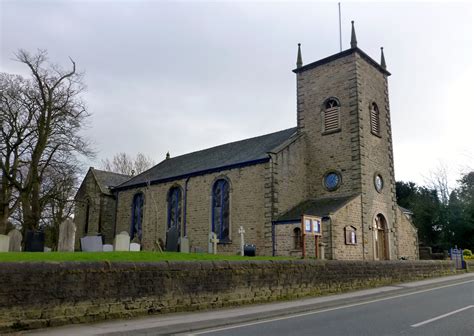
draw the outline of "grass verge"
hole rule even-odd
[[[286,260],[292,258],[259,256],[255,257],[243,257],[235,255],[216,255],[204,253],[194,253],[158,252],[140,251],[142,252],[47,252],[43,253],[39,252],[14,252],[0,253],[0,262],[91,262],[100,262],[104,261],[115,262],[145,262],[168,261],[187,261],[226,260],[230,261],[235,260]]]

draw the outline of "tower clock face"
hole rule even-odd
[[[383,187],[383,181],[382,177],[378,174],[377,174],[374,179],[375,188],[378,192],[382,192],[381,191]]]
[[[330,191],[334,190],[338,188],[341,182],[341,178],[339,174],[335,172],[331,172],[331,173],[326,174],[324,178],[324,186]]]

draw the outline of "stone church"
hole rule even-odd
[[[147,250],[156,250],[159,243],[170,246],[170,240],[186,241],[186,248],[193,252],[208,252],[210,232],[214,232],[218,238],[217,253],[237,254],[240,250],[239,227],[245,229],[245,242],[256,246],[257,255],[286,255],[301,256],[303,244],[309,256],[319,251],[319,256],[328,259],[383,260],[404,258],[418,259],[417,232],[405,210],[396,204],[393,152],[388,90],[388,73],[382,48],[380,64],[357,47],[356,35],[352,24],[350,48],[315,62],[303,64],[299,45],[295,72],[297,92],[296,127],[171,158],[167,158],[147,171],[131,178],[123,176],[114,180],[110,190],[98,187],[89,194],[84,186],[91,183],[86,176],[77,196],[76,222],[80,233],[103,233],[108,241],[117,233],[126,231]],[[302,241],[302,216],[316,216],[321,219],[319,249],[311,236]],[[92,200],[100,213],[101,206],[108,207],[99,222],[97,214],[90,216]],[[111,202],[97,201],[97,197],[105,198]],[[94,217],[98,224],[91,224]]]

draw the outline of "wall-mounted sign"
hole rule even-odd
[[[322,233],[321,219],[322,218],[314,216],[304,215],[302,217],[302,227],[304,234],[315,235],[321,235]]]

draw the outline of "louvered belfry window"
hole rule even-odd
[[[379,136],[380,136],[380,117],[379,110],[376,104],[377,103],[372,103],[370,107],[370,116],[371,132],[376,135]]]
[[[323,122],[324,132],[329,132],[336,131],[340,129],[340,120],[339,115],[340,111],[340,106],[339,102],[335,99],[331,98],[326,101],[324,113],[324,118]]]

